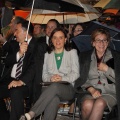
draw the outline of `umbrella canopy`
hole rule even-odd
[[[116,50],[120,52],[120,34],[117,34],[117,35],[113,37],[110,45],[112,49]]]
[[[99,2],[94,5],[94,7],[100,7],[104,9],[114,8],[115,9],[120,9],[120,0],[100,0]]]
[[[69,0],[71,1],[66,0],[62,0],[58,1],[54,0],[48,1],[50,0],[46,0],[47,2],[54,3],[58,3],[60,6],[59,5],[60,11],[64,11],[63,12],[53,11],[49,10],[51,11],[46,11],[47,7],[45,9],[41,9],[37,10],[40,12],[36,13],[33,10],[33,16],[32,14],[31,21],[29,17],[26,19],[29,20],[33,23],[36,23],[45,24],[51,19],[55,19],[59,21],[60,23],[65,24],[74,24],[78,22],[83,23],[83,22],[87,22],[93,20],[94,20],[100,17],[100,14],[96,9],[89,5],[82,4],[80,1],[81,0],[73,0],[75,1]],[[85,12],[84,14],[82,13]],[[45,11],[47,12],[44,12]]]
[[[72,39],[75,43],[77,47],[80,51],[80,52],[87,51],[91,49],[92,49],[91,42],[91,34],[94,30],[98,28],[102,28],[107,29],[110,33],[111,37],[110,48],[114,49],[115,50],[120,51],[120,30],[113,28],[109,27],[98,22],[91,22],[87,28],[87,29],[82,32],[79,36],[72,38]]]
[[[72,40],[75,44],[80,52],[82,52],[90,50],[93,48],[91,42],[91,35],[79,35],[73,38],[72,39]]]
[[[113,37],[117,36],[120,32],[120,30],[117,29],[113,27],[110,27],[104,24],[99,23],[101,22],[93,21],[95,22],[91,22],[87,28],[88,29],[86,29],[81,33],[87,35],[91,35],[91,34],[94,30],[98,28],[102,28],[107,29],[110,33],[111,37]]]
[[[84,13],[84,8],[81,8],[83,7],[78,5],[68,2],[70,3],[60,0],[42,0],[45,4],[46,2],[46,6],[42,8],[39,7],[39,9],[42,9],[53,10],[54,6],[52,6],[53,8],[52,9],[48,9],[48,8],[50,5],[51,4],[58,4],[59,5],[58,9],[59,7],[59,12],[79,12]],[[36,5],[36,4],[35,3],[35,5]],[[39,5],[39,4],[38,3],[38,5]]]
[[[92,5],[86,4],[81,2],[81,0],[61,0],[64,1],[67,3],[70,3],[75,5],[78,6],[82,7],[84,9],[85,13],[91,12],[92,13],[99,13]]]
[[[100,14],[94,13],[84,13],[68,12],[58,12],[49,10],[35,9],[33,12],[31,19],[32,24],[33,23],[45,24],[49,21],[48,20],[52,19],[56,19],[57,20],[62,24],[74,24],[79,22],[80,23],[88,22],[89,21],[94,20],[100,17]],[[27,21],[28,20],[31,18],[27,17]]]

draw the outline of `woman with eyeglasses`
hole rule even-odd
[[[119,53],[108,48],[110,40],[110,36],[109,32],[104,29],[100,29],[102,28],[94,30],[91,36],[92,40],[91,42],[94,48],[93,50],[81,53],[80,54],[79,60],[80,64],[80,78],[77,79],[75,83],[75,88],[78,93],[80,93],[80,91],[82,91],[81,94],[78,94],[78,102],[81,109],[82,120],[101,120],[103,115],[104,110],[108,108],[110,112],[112,108],[112,107],[116,105],[117,104],[116,93],[116,88],[115,83],[118,83],[120,80],[119,75],[120,65],[119,60],[120,62],[120,53]]]

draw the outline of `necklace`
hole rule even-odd
[[[56,60],[58,60],[58,61],[62,59],[63,55],[63,52],[58,54],[55,53]]]
[[[62,58],[59,56],[58,55],[57,60],[60,60]]]

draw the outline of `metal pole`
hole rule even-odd
[[[33,11],[33,7],[34,7],[35,0],[33,0],[32,6],[30,14],[30,17],[28,25],[27,32],[25,40],[26,43],[28,39],[28,32],[29,28],[32,15]]]

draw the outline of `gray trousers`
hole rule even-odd
[[[44,112],[44,120],[55,120],[57,114],[58,108],[58,104],[59,106],[60,101],[68,100],[72,100],[74,97],[74,95],[75,93],[72,85],[66,85],[58,83],[53,83],[45,89],[42,93],[39,98],[31,109],[30,111],[32,111],[36,114],[34,115],[37,116],[43,113],[41,112]]]

